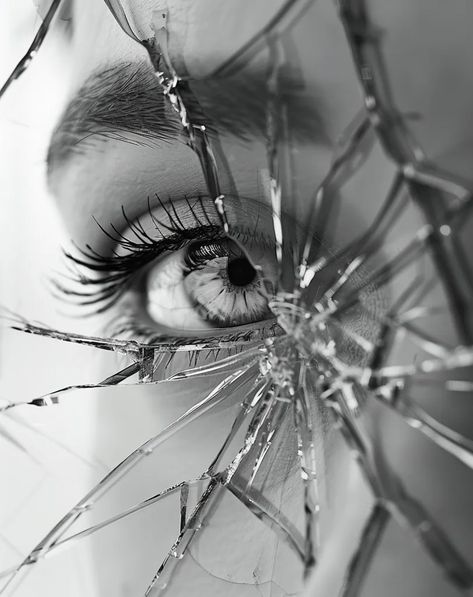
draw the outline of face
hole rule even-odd
[[[426,392],[433,382],[402,373],[389,381],[390,368],[444,359],[453,346],[470,344],[470,294],[463,286],[471,270],[458,271],[459,253],[446,263],[434,234],[427,249],[409,244],[426,232],[425,224],[447,226],[464,244],[460,253],[467,258],[471,242],[446,216],[450,202],[456,209],[465,199],[437,189],[438,179],[468,189],[473,145],[467,119],[473,86],[464,64],[471,10],[462,4],[460,17],[442,4],[368,2],[373,29],[380,32],[384,72],[391,85],[392,98],[374,94],[380,106],[369,103],[370,84],[379,74],[356,36],[355,14],[343,13],[349,36],[333,3],[231,2],[217,8],[212,1],[169,0],[164,7],[149,0],[124,5],[133,40],[113,17],[106,3],[85,0],[65,6],[63,16],[71,21],[67,44],[68,97],[50,138],[47,160],[47,182],[73,245],[66,258],[71,279],[54,279],[54,292],[84,319],[69,322],[69,330],[88,336],[112,338],[113,349],[128,343],[126,355],[63,344],[61,351],[87,351],[82,361],[105,386],[72,391],[81,408],[61,407],[63,431],[85,414],[89,448],[108,472],[131,453],[133,462],[121,479],[84,502],[92,505],[69,534],[94,528],[61,555],[36,566],[14,595],[28,595],[34,586],[51,595],[54,563],[78,578],[71,589],[81,595],[127,595],[145,591],[178,534],[183,515],[196,507],[210,477],[208,466],[224,443],[221,470],[238,460],[236,479],[210,498],[201,539],[195,539],[188,517],[184,543],[193,536],[179,573],[152,585],[156,595],[169,582],[170,595],[217,594],[245,586],[256,595],[268,585],[284,594],[303,594],[304,568],[313,594],[338,595],[347,568],[358,550],[360,536],[376,501],[390,506],[374,517],[365,542],[377,555],[369,571],[363,569],[364,595],[431,595],[442,583],[442,595],[457,594],[439,571],[453,562],[462,580],[471,536],[465,525],[468,499],[445,496],[445,478],[463,496],[470,494],[460,459],[436,437],[430,442],[418,430],[419,407],[466,437],[470,430],[446,410],[448,374],[438,373],[438,395]],[[309,484],[300,473],[312,453],[301,434],[307,406],[315,449],[317,483]],[[395,177],[405,164],[437,174],[437,182],[424,185]],[[241,402],[267,395],[272,409],[241,420]],[[465,318],[452,317],[452,278],[462,280]],[[423,532],[431,523],[427,510],[461,546],[454,556],[437,531]],[[142,363],[139,384],[132,366],[136,344],[159,347]],[[317,554],[318,567],[294,555],[293,542]],[[347,437],[346,417],[353,417],[364,446]],[[416,550],[399,520],[418,529],[412,534],[428,549]],[[366,383],[366,372],[382,369],[389,380]],[[264,348],[269,356],[245,364],[245,355]],[[84,474],[84,485],[94,485],[105,471]],[[161,499],[160,493],[186,480],[190,483]],[[248,446],[252,425],[259,425],[254,445]],[[284,376],[288,369],[299,379],[293,387]],[[300,389],[315,400],[306,404],[298,398]],[[301,503],[316,522],[308,528]],[[180,428],[179,417],[190,410],[189,422]],[[278,534],[267,520],[276,511]],[[464,403],[459,418],[468,419],[470,407]],[[426,202],[430,199],[443,206],[436,213]],[[461,383],[468,383],[468,372],[460,368]],[[172,86],[174,72],[181,79],[176,91]],[[172,424],[163,441],[157,433]],[[393,390],[402,394],[396,409]],[[371,486],[368,470],[380,481]],[[440,544],[441,556],[428,559]],[[238,461],[241,445],[248,449]],[[271,33],[260,34],[272,22]]]

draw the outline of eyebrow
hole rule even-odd
[[[140,137],[145,144],[147,140],[173,141],[183,132],[178,117],[171,113],[161,86],[147,62],[133,63],[126,62],[92,73],[68,104],[52,134],[47,155],[47,166],[48,176],[75,155],[86,153],[91,150],[98,139],[115,139],[128,143],[138,143],[129,134]],[[195,124],[205,124],[209,131],[227,132],[244,140],[250,140],[256,134],[266,135],[267,103],[269,96],[264,72],[246,72],[230,78],[220,79],[195,80],[191,82],[192,93],[185,97],[191,121]],[[295,138],[302,142],[328,142],[324,126],[324,107],[319,99],[304,94],[302,87],[283,74],[281,87],[282,97],[288,107],[288,126]],[[212,121],[208,120],[208,114],[212,114]]]
[[[119,63],[91,75],[79,89],[66,107],[51,136],[47,156],[48,175],[74,154],[84,153],[90,147],[94,137],[110,138],[127,141],[123,133],[135,133],[145,138],[156,137],[163,140],[174,139],[179,130],[177,123],[165,115],[164,97],[158,81],[146,64]]]

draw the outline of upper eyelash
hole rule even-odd
[[[148,197],[148,212],[155,227],[161,238],[155,239],[145,231],[139,219],[132,221],[127,215],[123,206],[121,211],[125,222],[131,232],[127,237],[121,233],[114,224],[110,224],[111,232],[107,230],[96,220],[97,224],[106,237],[113,241],[114,247],[111,255],[100,254],[87,243],[85,249],[76,246],[77,255],[64,250],[64,254],[69,265],[69,282],[92,287],[92,290],[76,290],[68,287],[67,283],[52,279],[53,288],[60,293],[61,298],[72,298],[76,304],[85,306],[102,304],[93,313],[102,313],[114,305],[129,287],[135,274],[165,252],[182,248],[188,241],[197,240],[214,239],[224,235],[221,227],[211,221],[201,197],[196,198],[204,217],[198,216],[189,198],[184,199],[197,224],[191,228],[186,228],[170,199],[166,205],[157,195],[157,200],[168,218],[168,223],[158,219],[154,214]],[[122,255],[116,253],[119,246],[128,252]],[[84,273],[83,269],[100,276],[92,277]],[[163,228],[167,232],[167,236],[162,232]]]

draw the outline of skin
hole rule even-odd
[[[111,248],[91,217],[105,223],[119,221],[122,205],[131,220],[147,213],[147,196],[156,193],[163,197],[203,195],[207,189],[197,157],[181,137],[166,143],[136,144],[93,136],[86,152],[74,156],[50,173],[49,185],[71,237],[80,247],[88,243],[105,252]],[[375,2],[375,15],[395,50],[388,58],[403,111],[422,110],[428,123],[442,123],[419,132],[430,156],[458,176],[469,179],[472,153],[471,127],[464,126],[473,87],[463,65],[468,39],[464,31],[452,42],[451,35],[435,39],[426,39],[436,52],[418,52],[412,32],[421,29],[425,18],[443,14],[441,2],[433,9],[421,1],[414,3]],[[312,191],[320,184],[330,164],[335,141],[355,115],[362,101],[346,43],[332,3],[321,1],[299,29],[302,69],[308,91],[319,99],[325,131],[316,139],[298,144],[298,188],[285,208],[292,222],[303,224],[310,214]],[[366,424],[380,451],[418,498],[427,501],[429,507],[457,537],[462,554],[472,553],[470,532],[461,523],[467,519],[472,488],[467,482],[464,469],[379,408],[373,410]],[[178,71],[184,64],[190,76],[199,79],[205,77],[266,22],[277,7],[271,3],[233,3],[221,10],[218,40],[213,37],[213,5],[209,2],[197,8],[196,3],[174,0],[166,3],[170,16],[170,56]],[[310,581],[310,594],[336,595],[341,583],[340,571],[348,562],[371,502],[366,487],[352,458],[339,442],[331,436],[325,463],[329,472],[321,492],[325,546],[317,573]],[[94,442],[111,466],[130,449],[196,402],[196,395],[203,396],[206,388],[196,387],[194,392],[168,385],[162,388],[142,388],[117,395],[112,418],[109,407],[98,400],[95,414],[98,431]],[[74,94],[94,71],[125,61],[140,65],[146,58],[145,50],[125,35],[110,16],[104,4],[85,0],[72,8],[74,32],[70,42],[70,96]],[[380,553],[379,567],[369,580],[365,595],[389,597],[403,595],[455,595],[420,549],[413,547],[408,534],[393,530]],[[255,134],[248,143],[225,131],[220,140],[225,153],[230,159],[233,182],[224,176],[221,191],[231,194],[235,191],[257,203],[268,205],[266,152],[263,140]],[[393,168],[378,149],[348,192],[367,198],[363,209],[349,209],[339,232],[338,242],[363,226],[380,197],[385,194]],[[145,539],[140,531],[129,537],[127,548],[110,559],[114,564],[98,573],[97,596],[113,587],[111,594],[127,595],[128,589],[113,572],[141,549],[165,551],[176,523]],[[210,420],[180,436],[172,446],[191,458],[185,464],[199,472],[221,439],[216,431],[231,419],[231,412],[219,412]],[[162,487],[189,476],[179,459],[173,461],[172,472],[162,467],[155,485]],[[229,217],[236,226],[245,220],[245,206],[229,204]],[[149,574],[141,559],[134,557],[136,579]],[[118,528],[109,535],[107,550],[120,541],[123,532]],[[445,97],[445,80],[460,92]],[[99,553],[103,546],[98,539],[92,541],[92,553]],[[468,21],[460,15],[447,31]],[[470,407],[462,402],[462,414],[468,418]],[[417,82],[417,72],[425,73],[422,85]],[[251,11],[252,20],[239,17]],[[130,399],[138,406],[129,409]],[[396,575],[402,567],[403,578]]]

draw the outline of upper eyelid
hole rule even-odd
[[[124,206],[121,207],[122,217],[121,225],[109,224],[117,237],[112,236],[96,219],[97,225],[113,244],[109,250],[118,244],[119,240],[130,232],[141,242],[146,241],[155,243],[160,239],[150,237],[148,232],[144,229],[143,222],[148,218],[154,236],[158,231],[162,238],[169,238],[170,234],[176,232],[184,236],[199,227],[207,227],[209,231],[221,230],[220,220],[215,209],[213,201],[206,195],[198,195],[194,197],[185,197],[177,199],[170,198],[166,201],[162,200],[159,195],[154,194],[154,208],[151,203],[151,197],[147,196],[147,211],[132,219],[127,216]],[[237,222],[230,222],[230,235],[245,243],[256,243],[261,246],[269,249],[274,247],[274,240],[272,234],[268,234],[261,226],[261,210],[270,208],[266,204],[244,197],[239,197],[239,200],[244,202],[244,214]],[[254,205],[254,210],[247,217],[248,202]],[[248,222],[253,218],[254,224]],[[269,221],[269,210],[267,216]]]
[[[156,205],[153,207],[151,203],[151,197],[147,197],[147,210],[132,219],[127,214],[124,206],[122,204],[120,221],[111,222],[106,226],[94,217],[93,219],[107,241],[99,243],[102,248],[101,256],[109,257],[119,245],[124,246],[128,244],[144,243],[155,244],[161,240],[169,238],[172,234],[177,233],[184,235],[187,231],[191,231],[198,227],[208,226],[213,227],[217,226],[219,220],[212,221],[209,216],[208,209],[200,196],[190,199],[186,197],[176,200],[169,198],[167,202],[162,201],[159,196],[154,196]],[[183,214],[177,214],[175,203],[182,203],[192,215],[193,221],[182,222]],[[143,222],[147,217],[152,225],[148,231],[144,229]],[[199,217],[195,208],[196,203],[201,207],[202,215]],[[88,250],[95,250],[89,245],[85,245]],[[157,209],[160,213],[158,218]],[[80,253],[84,251],[79,248]]]

